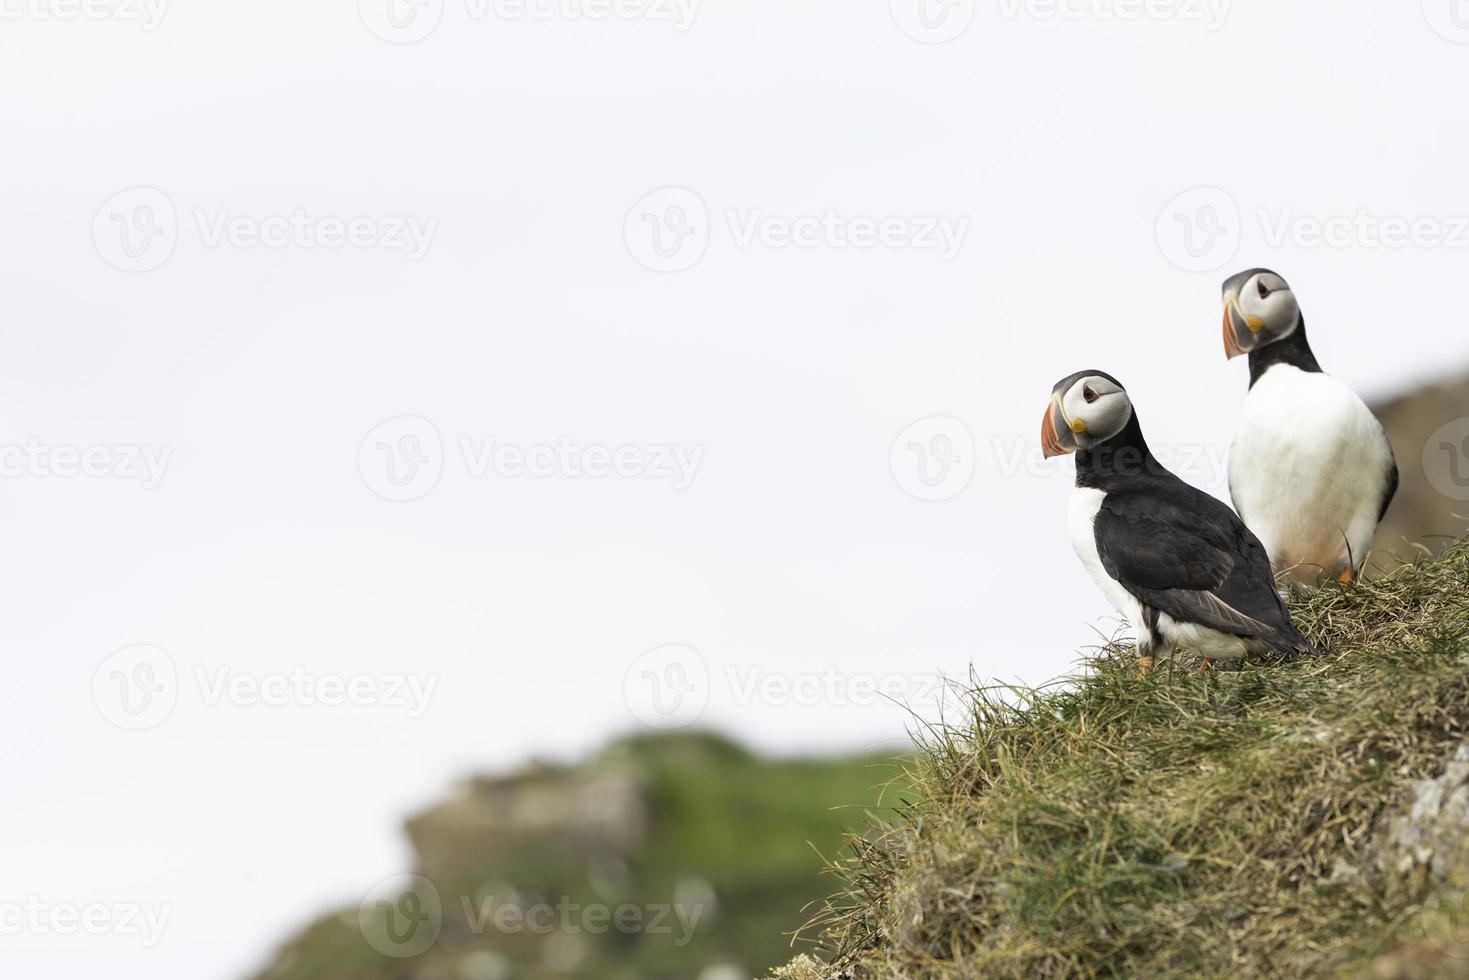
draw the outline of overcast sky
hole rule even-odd
[[[437,2],[259,0],[243,6],[188,0],[0,0],[0,283],[0,517],[5,545],[0,747],[4,762],[0,953],[13,976],[231,980],[259,967],[296,926],[410,866],[399,823],[465,774],[541,756],[574,758],[621,732],[702,722],[779,753],[900,745],[907,717],[873,688],[925,703],[937,674],[1047,681],[1116,623],[1071,553],[1064,526],[1070,466],[1040,464],[1035,440],[1052,383],[1081,367],[1107,368],[1129,386],[1149,437],[1216,493],[1247,370],[1222,356],[1217,286],[1230,271],[1269,264],[1292,280],[1327,369],[1375,395],[1465,364],[1463,287],[1469,254],[1469,10],[1446,0],[1285,5],[1263,0],[994,0],[862,0]],[[71,914],[94,916],[96,936],[72,935]]]

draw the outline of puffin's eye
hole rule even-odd
[[[1259,295],[1262,300],[1267,298],[1272,293],[1263,280],[1263,279],[1258,281],[1258,287]]]
[[[1096,391],[1089,385],[1086,385],[1083,390],[1083,397],[1086,403],[1094,403],[1099,397]]]

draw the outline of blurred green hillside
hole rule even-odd
[[[363,906],[324,916],[288,942],[258,980],[666,980],[746,980],[791,957],[790,934],[808,919],[807,905],[831,894],[834,882],[822,875],[822,856],[837,853],[844,832],[869,822],[863,807],[895,802],[896,759],[767,760],[711,734],[673,734],[626,739],[580,766],[536,765],[510,777],[473,779],[448,799],[408,821],[407,832],[418,857],[416,873],[432,885],[372,894]]]

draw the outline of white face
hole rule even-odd
[[[1120,432],[1131,418],[1132,408],[1129,398],[1123,389],[1105,378],[1093,376],[1078,380],[1063,396],[1062,406],[1080,448],[1087,449],[1106,441]],[[1078,433],[1078,420],[1085,429]]]
[[[1231,356],[1250,352],[1290,336],[1300,325],[1301,313],[1297,300],[1286,281],[1275,273],[1261,272],[1247,279],[1240,288],[1237,295],[1225,295],[1226,348]]]
[[[1132,417],[1133,409],[1127,393],[1120,386],[1104,377],[1096,375],[1084,375],[1075,380],[1063,391],[1055,393],[1043,427],[1042,439],[1045,453],[1047,457],[1093,448],[1114,437],[1125,428]]]
[[[1296,299],[1285,279],[1270,273],[1261,273],[1247,282],[1241,292],[1240,307],[1247,317],[1257,317],[1264,325],[1261,333],[1267,335],[1272,339],[1281,339],[1295,330],[1299,322],[1300,310]]]

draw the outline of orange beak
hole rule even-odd
[[[1237,297],[1226,297],[1223,318],[1223,336],[1226,353],[1229,359],[1254,351],[1260,344],[1260,334],[1265,324],[1257,317],[1244,315],[1239,307]]]
[[[1226,304],[1223,313],[1223,339],[1227,358],[1232,359],[1247,352],[1239,342],[1233,320],[1233,308],[1231,304]]]
[[[1078,447],[1073,431],[1065,419],[1058,396],[1054,394],[1043,418],[1041,440],[1044,457],[1048,459],[1076,451]]]

